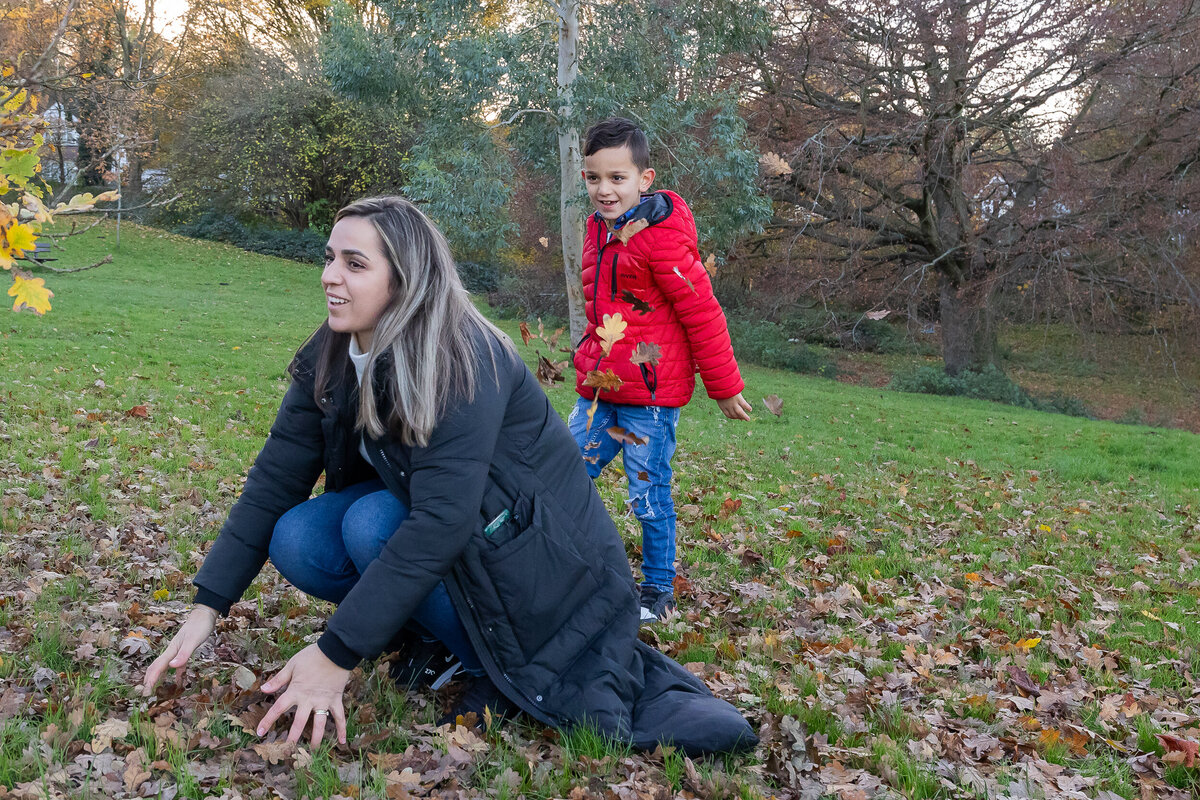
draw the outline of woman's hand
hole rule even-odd
[[[324,739],[326,718],[332,716],[335,723],[338,742],[346,744],[346,723],[342,697],[350,672],[337,666],[322,653],[315,643],[293,656],[282,670],[262,685],[263,692],[274,693],[286,688],[261,720],[257,730],[258,736],[263,736],[280,716],[290,708],[295,708],[295,716],[287,738],[291,742],[297,742],[302,735],[309,716],[313,715],[311,743],[314,750]]]
[[[195,649],[209,637],[214,629],[218,615],[217,611],[207,606],[196,605],[163,652],[148,668],[144,678],[143,687],[144,695],[149,696],[167,668],[180,668],[184,666]]]

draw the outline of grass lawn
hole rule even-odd
[[[85,265],[112,251],[114,263],[75,275],[45,275],[56,296],[49,316],[8,315],[0,331],[0,797],[404,797],[410,795],[565,797],[1191,797],[1200,792],[1195,743],[1200,739],[1200,436],[1186,432],[1082,420],[973,401],[908,395],[761,369],[744,370],[755,420],[731,423],[702,395],[682,415],[676,461],[681,614],[643,635],[744,711],[764,740],[751,757],[693,763],[671,749],[636,754],[581,731],[561,736],[521,722],[477,735],[432,727],[442,697],[393,689],[382,666],[366,665],[351,680],[350,748],[308,751],[251,735],[267,706],[257,684],[318,634],[329,608],[286,586],[269,567],[194,661],[185,685],[142,699],[132,688],[192,598],[190,583],[272,421],[291,354],[324,317],[317,269],[127,224],[119,251],[107,226],[63,244],[59,266]],[[637,565],[638,527],[625,510],[623,476],[613,467],[598,482]],[[564,415],[575,398],[570,383],[549,390]],[[759,400],[772,393],[784,400],[777,418]],[[532,361],[542,342],[518,347]]]

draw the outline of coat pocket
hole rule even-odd
[[[529,523],[523,527],[505,525],[506,540],[494,549],[482,549],[479,559],[490,578],[519,645],[527,660],[532,660],[545,644],[556,635],[599,590],[599,584],[588,565],[571,544],[569,532],[535,497],[530,505]]]

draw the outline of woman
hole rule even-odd
[[[296,587],[339,604],[318,641],[296,654],[262,689],[279,695],[257,730],[262,736],[285,711],[295,710],[288,740],[297,742],[312,717],[311,744],[319,746],[331,715],[339,741],[345,742],[344,688],[353,667],[392,648],[406,623],[414,620],[449,646],[470,676],[463,711],[520,709],[550,726],[586,725],[644,748],[666,740],[692,753],[751,748],[757,739],[734,708],[712,697],[702,683],[657,651],[638,641],[639,598],[622,543],[584,468],[570,433],[506,338],[476,310],[462,287],[444,237],[415,206],[397,197],[363,200],[339,211],[328,243],[322,277],[329,318],[297,354],[290,368],[293,381],[241,495],[196,577],[197,605],[144,678],[150,692],[167,668],[180,668],[257,575],[268,557]],[[325,494],[308,499],[320,473],[325,472]]]

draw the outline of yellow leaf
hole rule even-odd
[[[590,431],[590,427],[593,421],[598,406],[599,394],[597,391],[591,404],[586,413],[587,417],[587,422],[585,427],[585,431]]]
[[[1160,617],[1149,611],[1144,608],[1141,612],[1142,615],[1150,619],[1157,621],[1162,621]]]
[[[978,573],[970,572],[965,574],[965,580],[969,582],[977,583],[982,581],[981,577]]]
[[[18,223],[3,231],[3,238],[0,238],[0,248],[11,254],[12,258],[22,258],[26,252],[34,250],[36,243],[36,233],[27,225]]]
[[[169,590],[165,589],[156,590],[153,594],[153,598],[157,601],[161,602],[167,600],[169,597]]]
[[[1038,529],[1044,532],[1050,533],[1052,531],[1051,527],[1044,524],[1039,524]]]
[[[1016,642],[1015,647],[1025,650],[1030,650],[1039,644],[1041,640],[1041,637],[1034,637],[1032,638],[1023,638]]]
[[[610,354],[612,346],[624,338],[624,331],[627,326],[620,313],[610,315],[606,313],[603,318],[603,324],[596,331],[601,340],[602,351],[606,356]]]
[[[28,308],[38,314],[43,314],[52,308],[48,298],[53,297],[53,293],[45,287],[43,278],[26,278],[19,274],[16,274],[7,294],[15,298],[12,311],[19,311],[24,308]]]

